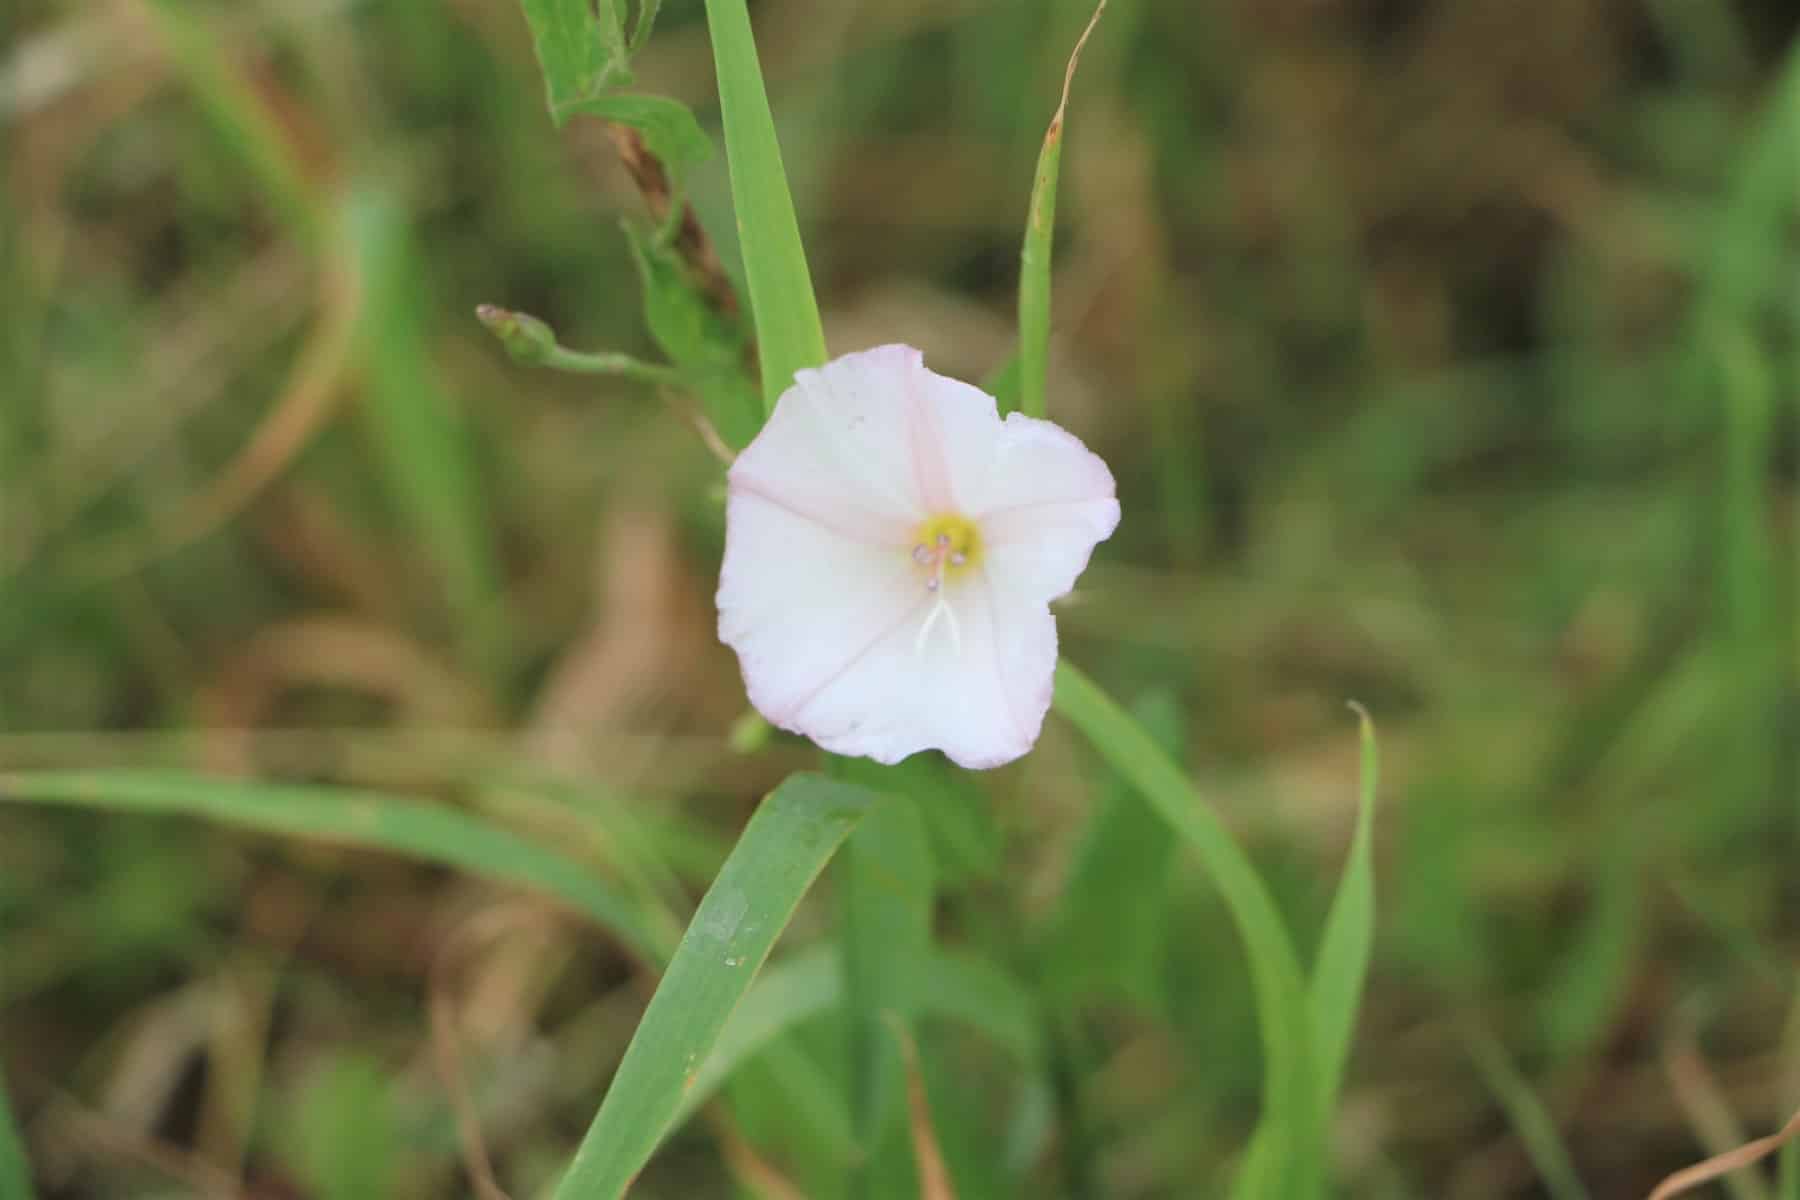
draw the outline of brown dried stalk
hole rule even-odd
[[[691,204],[683,198],[679,224],[675,236],[676,249],[692,273],[702,293],[717,312],[735,320],[740,310],[736,295],[707,234]],[[624,165],[644,197],[654,219],[660,224],[667,224],[675,200],[673,189],[663,164],[649,149],[636,129],[609,122],[608,131]]]

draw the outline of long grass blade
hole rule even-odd
[[[351,197],[347,218],[368,299],[360,349],[367,392],[362,410],[370,422],[394,504],[411,526],[440,581],[467,660],[493,678],[504,660],[500,573],[469,424],[432,363],[429,345],[429,314],[417,258],[402,208],[384,192],[364,191]]]
[[[679,1114],[683,1098],[808,887],[875,799],[871,792],[840,782],[802,773],[789,778],[763,802],[702,901],[652,999],[598,1113],[555,1194],[558,1200],[598,1200],[622,1196]]]
[[[932,905],[935,885],[930,848],[917,805],[910,797],[889,792],[873,808],[849,841],[839,867],[838,883],[842,898],[841,937],[851,1055],[851,1106],[858,1138],[870,1154],[864,1170],[880,1170],[874,1156],[901,1097],[902,1061],[894,1023],[904,1028],[915,1007],[915,988],[924,981],[924,965],[930,956]],[[864,767],[845,777],[860,781],[882,772]]]
[[[1299,958],[1272,898],[1257,871],[1214,812],[1203,804],[1189,779],[1147,732],[1085,675],[1065,660],[1057,665],[1054,708],[1079,729],[1113,768],[1139,788],[1155,810],[1194,848],[1220,892],[1244,942],[1255,993],[1259,1027],[1264,1046],[1264,1116],[1255,1157],[1260,1195],[1311,1196],[1318,1190],[1322,1125],[1313,1088],[1312,1024]]]
[[[0,1079],[0,1200],[33,1200],[31,1174],[22,1138],[19,1133],[7,1094],[3,1079]]]
[[[216,132],[244,164],[275,212],[312,250],[321,247],[327,238],[326,212],[317,188],[309,181],[294,148],[274,113],[256,94],[249,81],[230,62],[213,31],[191,5],[171,0],[156,0],[147,7],[155,22],[155,31],[176,68],[201,105]]]
[[[1137,788],[1114,772],[1108,772],[1105,788],[1096,801],[1050,924],[1042,970],[1046,988],[1076,1001],[1089,996],[1127,996],[1153,1007],[1161,993],[1168,881],[1180,839],[1165,820],[1150,808]],[[1172,693],[1158,689],[1134,700],[1130,714],[1178,764],[1183,752],[1184,713]]]
[[[1469,1054],[1484,1082],[1505,1113],[1552,1200],[1589,1200],[1589,1193],[1581,1181],[1552,1114],[1506,1053],[1504,1047],[1484,1029],[1469,1029],[1465,1038]]]
[[[770,410],[797,370],[824,363],[828,352],[751,29],[746,0],[707,0],[706,7],[715,59],[731,187],[760,357],[765,410]]]
[[[1061,98],[1043,140],[1034,178],[1022,251],[1019,296],[1019,341],[1018,397],[1020,410],[1029,416],[1044,417],[1046,410],[1048,347],[1051,316],[1051,267],[1057,192],[1066,108],[1080,54],[1105,8],[1107,0],[1100,0],[1068,61]]]
[[[659,962],[667,950],[636,906],[578,864],[495,826],[449,809],[427,806],[404,798],[369,791],[215,778],[173,771],[116,770],[0,773],[0,802],[24,802],[103,811],[198,817],[265,833],[312,838],[336,844],[378,849],[455,867],[500,882],[541,892],[587,916],[648,959]]]
[[[1373,721],[1361,705],[1353,705],[1359,718],[1361,761],[1357,818],[1346,865],[1326,919],[1309,992],[1315,1039],[1315,1069],[1322,1113],[1328,1116],[1334,1107],[1355,1028],[1360,999],[1367,976],[1373,940],[1375,902],[1372,854],[1372,828],[1379,778],[1378,749]]]

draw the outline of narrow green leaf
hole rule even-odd
[[[1551,1114],[1494,1036],[1477,1027],[1466,1031],[1465,1040],[1472,1060],[1516,1132],[1552,1200],[1588,1200],[1588,1193],[1580,1179]]]
[[[995,397],[999,411],[1003,415],[1019,409],[1020,357],[1016,349],[1000,364],[984,377],[981,383],[982,389]]]
[[[1152,1006],[1160,979],[1159,950],[1166,936],[1166,886],[1178,839],[1166,821],[1151,809],[1137,788],[1110,771],[1083,835],[1049,929],[1042,971],[1047,986],[1076,1001],[1093,996],[1132,998]],[[1174,760],[1181,761],[1183,716],[1174,695],[1158,690],[1135,702],[1132,711],[1139,723]]]
[[[940,884],[953,884],[972,878],[989,877],[1000,868],[1002,836],[993,817],[993,806],[970,772],[960,770],[939,755],[919,754],[893,766],[883,766],[863,760],[842,760],[839,765],[843,777],[873,790],[907,796],[917,807],[928,834]]]
[[[918,1015],[952,1021],[981,1033],[1025,1067],[1040,1068],[1047,1057],[1044,1029],[1034,994],[991,959],[974,954],[937,949],[925,960],[916,989]]]
[[[863,788],[802,773],[789,778],[762,803],[702,901],[648,1007],[598,1113],[555,1194],[562,1200],[608,1200],[623,1194],[679,1114],[684,1092],[696,1084],[699,1069],[809,886],[875,798]]]
[[[274,117],[222,51],[214,26],[190,5],[176,0],[157,0],[148,7],[157,32],[182,79],[193,91],[215,131],[239,158],[285,224],[315,250],[326,241],[327,224],[318,191],[309,182],[294,149]]]
[[[1794,213],[1800,161],[1794,150],[1800,139],[1800,44],[1791,48],[1771,91],[1768,106],[1734,172],[1730,193],[1702,268],[1701,294],[1696,304],[1697,327],[1701,329],[1721,315],[1742,319],[1792,277],[1784,249],[1788,222]]]
[[[841,1072],[822,1065],[815,1054],[797,1039],[780,1039],[761,1049],[729,1080],[723,1097],[745,1136],[793,1161],[840,1176],[860,1154],[844,1099]]]
[[[474,440],[453,396],[445,389],[430,356],[428,295],[410,238],[407,214],[391,195],[365,189],[349,198],[347,220],[366,298],[359,350],[367,389],[362,411],[370,422],[392,496],[443,583],[447,604],[468,660],[493,675],[503,660],[500,573],[474,454]]]
[[[1054,699],[1055,709],[1079,729],[1107,762],[1141,791],[1154,809],[1194,848],[1220,892],[1244,942],[1251,973],[1264,1052],[1264,1116],[1253,1158],[1261,1195],[1310,1198],[1320,1189],[1322,1114],[1318,1111],[1312,1069],[1312,1024],[1299,958],[1272,898],[1257,871],[1214,812],[1204,805],[1188,778],[1139,724],[1066,659],[1057,666]]]
[[[214,778],[178,772],[114,769],[93,771],[0,773],[0,802],[27,802],[105,811],[194,816],[267,833],[302,837],[402,854],[462,869],[499,882],[543,892],[589,917],[648,959],[658,962],[666,951],[634,904],[578,864],[503,830],[450,809],[429,807],[401,797],[359,790]]]
[[[790,385],[797,370],[822,364],[827,356],[825,340],[752,33],[746,0],[705,0],[713,45],[732,193],[760,357],[765,411],[772,411],[776,399]]]
[[[738,1005],[685,1095],[672,1126],[686,1120],[741,1066],[786,1033],[841,1006],[844,996],[844,964],[837,946],[820,943],[764,968]],[[984,957],[940,951],[930,952],[913,987],[919,1017],[949,1021],[981,1034],[1028,1069],[1037,1067],[1044,1059],[1043,1037],[1033,998],[1023,985]]]
[[[1019,350],[1018,395],[1019,409],[1029,416],[1044,417],[1046,410],[1048,348],[1051,318],[1051,267],[1057,192],[1064,123],[1069,94],[1080,54],[1106,6],[1106,0],[1100,1],[1069,58],[1061,99],[1045,135],[1036,168],[1021,256],[1021,275],[1019,291]]]
[[[1373,721],[1362,705],[1352,704],[1360,721],[1361,763],[1357,817],[1346,864],[1324,925],[1309,994],[1313,1020],[1316,1076],[1321,1112],[1327,1119],[1333,1111],[1353,1036],[1369,965],[1373,937],[1375,901],[1372,856],[1372,825],[1379,781],[1378,749]]]
[[[33,1200],[34,1194],[31,1181],[31,1174],[23,1142],[10,1106],[3,1078],[0,1078],[0,1200]]]
[[[397,1118],[388,1073],[376,1062],[364,1057],[347,1055],[332,1058],[309,1082],[302,1095],[292,1134],[299,1165],[312,1194],[324,1200],[353,1200],[392,1195],[399,1178]]]
[[[1587,1053],[1611,1028],[1620,1004],[1626,1001],[1645,940],[1645,925],[1652,908],[1645,903],[1650,878],[1640,846],[1631,839],[1607,842],[1607,851],[1592,868],[1592,902],[1548,983],[1540,989],[1539,1011],[1544,1042],[1553,1059],[1561,1061]]]
[[[566,109],[567,114],[581,113],[632,127],[642,135],[647,146],[660,161],[678,190],[683,186],[691,170],[707,160],[712,154],[712,144],[690,109],[676,100],[662,96],[615,92],[572,101]]]
[[[599,98],[607,88],[630,82],[625,34],[618,10],[609,0],[596,4],[591,0],[521,0],[546,84],[550,115],[559,126],[583,104]]]
[[[841,942],[845,972],[852,1073],[851,1107],[859,1142],[873,1155],[897,1110],[901,1095],[902,1059],[892,1022],[906,1023],[916,1009],[916,992],[931,952],[931,916],[935,883],[927,834],[912,797],[889,792],[875,805],[850,839],[841,863],[843,907]],[[859,761],[841,764],[853,780],[883,768]]]
[[[783,1034],[840,1006],[843,996],[843,967],[838,948],[827,943],[811,946],[763,969],[733,1012],[691,1084],[684,1092],[670,1127],[683,1123],[743,1064]]]
[[[634,55],[646,43],[654,27],[663,0],[640,0],[638,17],[631,34],[629,49]]]

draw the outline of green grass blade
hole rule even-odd
[[[500,572],[483,498],[472,430],[438,375],[430,354],[428,297],[403,208],[384,192],[362,190],[350,198],[346,218],[366,297],[359,349],[367,390],[362,410],[370,422],[394,504],[410,524],[441,583],[465,658],[492,679],[504,660]]]
[[[1378,748],[1372,719],[1360,705],[1354,705],[1360,722],[1361,763],[1357,819],[1348,858],[1324,926],[1309,995],[1315,1039],[1315,1066],[1321,1111],[1328,1118],[1334,1107],[1355,1028],[1361,996],[1368,972],[1373,936],[1375,901],[1372,856],[1372,828],[1379,778]]]
[[[1105,8],[1106,0],[1101,0],[1069,58],[1061,99],[1045,135],[1036,168],[1022,250],[1019,295],[1019,332],[1018,407],[1029,416],[1044,417],[1046,410],[1048,347],[1051,317],[1051,266],[1057,193],[1065,114],[1070,90],[1081,51]]]
[[[654,27],[663,0],[640,0],[638,15],[630,36],[630,50],[634,55],[646,43]]]
[[[1506,1115],[1537,1170],[1551,1200],[1590,1200],[1586,1189],[1581,1182],[1552,1115],[1495,1038],[1484,1030],[1472,1029],[1465,1038],[1474,1065]]]
[[[1039,1068],[1046,1060],[1045,1030],[1035,997],[1021,982],[992,960],[973,953],[938,950],[925,960],[917,987],[919,1016],[949,1019],[981,1033],[1027,1068]]]
[[[875,798],[862,788],[802,773],[789,778],[761,804],[700,905],[648,1007],[600,1109],[555,1194],[561,1200],[596,1200],[622,1196],[680,1112],[683,1096],[809,886]]]
[[[736,1008],[685,1095],[672,1125],[678,1125],[696,1111],[737,1069],[784,1034],[839,1007],[844,1002],[844,963],[836,946],[821,943],[764,968]],[[1034,1067],[1044,1060],[1043,1034],[1032,995],[1016,980],[986,958],[938,950],[926,957],[914,987],[919,1017],[949,1020],[982,1034],[1026,1068]]]
[[[0,1079],[0,1200],[32,1200],[34,1194],[31,1182],[31,1174],[22,1139],[12,1112],[3,1079]]]
[[[1702,286],[1696,309],[1701,327],[1723,314],[1737,319],[1747,315],[1787,281],[1789,256],[1784,252],[1786,223],[1795,209],[1795,186],[1800,164],[1794,148],[1800,136],[1800,44],[1791,49],[1773,86],[1768,108],[1736,168],[1726,206],[1702,269]]]
[[[1153,1011],[1162,987],[1169,875],[1179,841],[1167,822],[1150,808],[1136,787],[1110,771],[1103,792],[1098,796],[1049,925],[1041,973],[1046,987],[1060,1000],[1077,1002],[1092,997],[1132,997]],[[1160,689],[1137,699],[1130,710],[1135,719],[1178,764],[1183,754],[1184,714],[1172,693]]]
[[[1621,1004],[1627,1001],[1631,982],[1636,978],[1651,906],[1646,902],[1649,883],[1641,849],[1626,838],[1592,868],[1592,900],[1563,959],[1541,991],[1539,1007],[1543,1041],[1554,1064],[1586,1054],[1612,1029]]]
[[[302,837],[402,854],[462,869],[496,881],[546,893],[592,919],[647,958],[658,962],[667,951],[635,906],[580,865],[513,834],[450,809],[430,807],[402,798],[368,791],[215,778],[179,772],[119,770],[0,773],[0,803],[15,801],[106,811],[198,817],[261,832]]]
[[[820,943],[761,970],[733,1013],[682,1098],[670,1127],[684,1122],[743,1064],[783,1034],[840,1006],[843,996],[843,963],[836,947]]]
[[[927,834],[913,798],[889,792],[875,805],[849,841],[839,867],[843,907],[841,934],[851,1046],[852,1110],[859,1142],[873,1155],[900,1100],[902,1060],[892,1021],[907,1021],[914,1009],[914,994],[931,950],[931,917],[935,884]],[[857,763],[859,770],[846,776],[859,782],[872,773],[879,779],[880,768]]]
[[[177,70],[194,93],[217,134],[244,163],[265,197],[287,226],[313,249],[322,248],[327,233],[324,209],[317,190],[309,183],[291,144],[267,106],[257,96],[248,81],[229,62],[213,30],[190,5],[172,0],[157,0],[148,7],[156,30]]]
[[[982,389],[995,397],[999,411],[1002,415],[1019,409],[1020,356],[1016,348],[1008,357],[981,380]]]
[[[714,53],[732,193],[761,364],[764,406],[769,411],[800,369],[824,363],[828,353],[757,54],[745,0],[705,0]]]
[[[1139,724],[1066,659],[1057,666],[1054,701],[1055,709],[1079,729],[1108,763],[1141,791],[1154,809],[1194,848],[1221,894],[1243,940],[1250,967],[1265,1060],[1264,1123],[1259,1138],[1261,1169],[1274,1173],[1263,1186],[1271,1196],[1311,1196],[1318,1189],[1321,1122],[1313,1089],[1311,1019],[1299,958],[1271,896],[1255,868],[1215,813],[1205,806],[1188,778]]]

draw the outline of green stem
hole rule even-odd
[[[577,351],[561,345],[551,327],[543,321],[528,314],[483,304],[476,309],[477,319],[496,336],[513,359],[526,365],[546,367],[572,373],[624,377],[654,386],[681,387],[687,382],[678,368],[651,364],[622,353]]]
[[[655,386],[678,387],[684,385],[681,373],[675,368],[647,363],[625,354],[614,352],[583,352],[568,349],[559,345],[553,348],[538,365],[573,373],[624,377]]]

